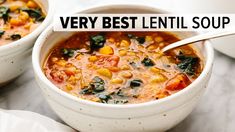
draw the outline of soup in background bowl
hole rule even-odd
[[[4,85],[8,82],[12,80],[24,72],[29,66],[29,62],[31,54],[32,48],[36,39],[43,29],[47,27],[51,21],[53,13],[54,8],[52,4],[53,0],[47,1],[49,0],[3,0],[0,4],[0,65],[0,86]]]
[[[31,0],[16,0],[18,1],[12,0],[3,0],[0,4],[0,23],[1,27],[0,32],[0,46],[11,43],[12,42],[18,40],[32,32],[34,30],[42,23],[46,16],[42,9],[35,1]]]
[[[134,52],[127,48],[119,48],[117,43],[110,43],[125,40],[124,45],[138,46],[143,47],[142,42],[148,40],[145,36],[150,36],[155,39],[154,35],[149,32],[140,32],[142,33],[133,32],[126,36],[126,32],[122,32],[119,38],[114,36],[119,36],[117,32],[112,32],[103,34],[96,32],[91,33],[53,32],[53,26],[50,26],[41,34],[37,41],[33,50],[33,66],[36,79],[42,91],[53,110],[59,115],[61,119],[74,128],[81,131],[97,132],[140,131],[166,131],[173,127],[185,118],[194,108],[206,89],[208,82],[210,78],[213,60],[213,49],[208,41],[189,46],[183,47],[183,53],[171,51],[165,54],[171,58],[175,58],[171,61],[166,57],[166,66],[163,66],[164,63],[157,63],[153,55],[149,55],[150,51],[144,46],[142,53],[138,47],[133,47],[133,50],[138,50],[138,52]],[[164,13],[166,12],[152,7],[138,5],[126,5],[112,5],[92,7],[77,11],[76,13]],[[154,97],[158,88],[155,88],[149,91],[144,91],[143,87],[151,84],[151,80],[155,83],[152,79],[153,75],[165,76],[159,79],[156,83],[160,90],[165,90],[171,95]],[[169,33],[157,33],[165,39],[164,35],[168,35],[171,41],[177,41],[191,36],[198,33],[183,32]],[[199,58],[197,65],[192,65],[194,70],[185,70],[185,67],[179,65],[186,59]],[[121,92],[124,96],[129,95],[126,99],[128,102],[121,102],[125,98],[117,96],[119,88],[112,87],[120,85]],[[171,86],[167,91],[166,89],[166,83],[179,74],[178,81],[172,81]],[[76,44],[68,44],[81,37],[84,42],[80,45]],[[89,51],[90,44],[84,41],[94,41],[94,44],[99,44]],[[137,94],[144,96],[139,90],[146,92],[146,97],[141,98],[133,94]],[[80,85],[81,80],[73,82],[73,78],[77,79],[84,78],[84,85]],[[114,95],[110,95],[107,100],[106,92],[109,92],[114,89]],[[117,59],[120,64],[124,64],[114,68],[109,67],[116,65]],[[119,56],[108,60],[106,65],[107,56],[115,56]],[[151,75],[150,79],[145,79],[145,76],[139,75],[144,73],[148,76]],[[121,73],[131,72],[131,77],[125,75]],[[85,73],[84,76],[79,76],[82,69]],[[157,74],[151,73],[150,69],[158,72]],[[128,59],[133,61],[137,62],[129,64]],[[120,84],[111,84],[111,80],[115,83],[123,82]],[[85,67],[91,63],[91,69]],[[173,85],[177,82],[185,85]],[[65,86],[70,82],[75,85]],[[126,65],[130,70],[124,71]],[[104,35],[106,41],[99,35]],[[165,71],[170,71],[169,76]],[[123,81],[121,81],[114,78],[119,78]],[[110,40],[111,36],[115,39]],[[164,81],[159,84],[158,81]],[[128,86],[126,89],[122,86]],[[113,100],[122,100],[118,102]],[[146,39],[142,39],[143,35]],[[103,43],[95,43],[98,41]],[[171,66],[167,66],[168,62]],[[173,88],[181,88],[178,90]],[[123,67],[124,69],[119,71]],[[128,90],[123,92],[122,90]],[[136,42],[130,43],[132,41]]]

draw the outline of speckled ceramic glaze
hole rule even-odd
[[[33,63],[36,79],[46,98],[52,108],[67,124],[80,131],[85,132],[119,132],[128,131],[132,132],[147,131],[152,131],[156,132],[161,131],[165,131],[173,127],[180,122],[191,112],[206,89],[210,77],[213,60],[213,49],[208,41],[203,44],[201,43],[196,46],[204,57],[205,67],[201,75],[193,83],[183,90],[175,94],[160,100],[140,104],[120,105],[105,104],[87,101],[88,100],[83,100],[64,92],[51,83],[45,76],[41,67],[51,48],[58,42],[69,37],[73,33],[57,32],[53,32],[53,27],[51,26],[39,36],[33,51]],[[156,13],[163,12],[155,8],[137,5],[109,5],[111,6],[93,7],[78,12],[89,13]],[[180,33],[178,33],[179,37]]]
[[[54,10],[52,2],[54,0],[36,0],[36,1],[42,8],[47,14],[46,18],[40,26],[33,31],[33,32],[19,40],[18,40],[6,45],[0,46],[0,86],[1,86],[7,83],[18,76],[23,73],[29,63],[27,63],[31,58],[31,54],[32,48],[39,34],[48,26],[52,19]]]

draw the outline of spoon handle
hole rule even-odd
[[[165,52],[171,49],[181,46],[188,44],[197,42],[205,40],[210,39],[221,37],[231,35],[235,35],[235,30],[224,31],[224,30],[222,31],[215,31],[202,34],[189,38],[173,43],[165,47],[160,51]]]

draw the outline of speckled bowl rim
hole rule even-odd
[[[48,2],[48,6],[47,15],[45,19],[34,31],[22,38],[18,40],[5,45],[0,46],[0,56],[7,55],[11,53],[16,53],[16,51],[19,52],[21,52],[17,50],[17,48],[23,45],[32,39],[32,37],[35,37],[36,40],[36,36],[38,36],[50,23],[53,17],[55,10],[54,4],[54,0],[45,0]],[[39,3],[42,8],[44,8],[43,5],[44,7],[43,3]],[[34,46],[30,47],[31,48]],[[27,48],[26,50],[28,50]]]
[[[49,80],[47,78],[43,72],[41,66],[41,62],[40,58],[41,50],[42,46],[44,45],[46,40],[51,33],[53,33],[53,25],[50,25],[39,37],[36,42],[33,51],[32,59],[34,71],[37,78],[44,82],[47,86],[47,87],[55,92],[60,95],[66,98],[75,103],[79,103],[83,105],[89,105],[95,107],[105,108],[120,109],[131,109],[129,108],[136,109],[141,108],[149,106],[158,105],[166,103],[175,99],[184,94],[186,94],[199,85],[210,72],[212,68],[214,57],[214,51],[210,42],[211,41],[205,41],[205,52],[207,57],[206,60],[205,66],[202,72],[198,78],[188,86],[184,89],[172,95],[165,98],[159,100],[136,104],[128,104],[124,105],[114,104],[106,104],[94,102],[82,99],[79,98],[69,94],[61,90],[57,87]],[[93,6],[81,9],[74,13],[82,12],[93,8],[108,8],[118,6],[124,6],[128,7],[133,6],[141,8],[141,9],[145,8],[151,8],[156,10],[165,12],[166,11],[155,7],[137,4],[112,4],[110,5],[101,5]]]

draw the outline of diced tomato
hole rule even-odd
[[[117,67],[119,61],[119,57],[114,55],[101,55],[97,56],[98,58],[98,59],[95,63],[96,65],[101,66],[107,68],[113,67]]]
[[[181,73],[179,74],[178,74],[167,82],[166,85],[166,89],[172,91],[181,90],[188,86],[191,82],[187,76],[185,74]]]
[[[64,73],[65,71],[66,75],[70,76],[75,75],[77,69],[75,68],[77,67],[72,66],[70,67],[65,68]]]
[[[57,72],[51,72],[50,75],[52,77],[53,81],[57,82],[55,83],[60,83],[64,82],[65,78],[66,78],[66,74],[64,72],[60,71],[55,71]]]

